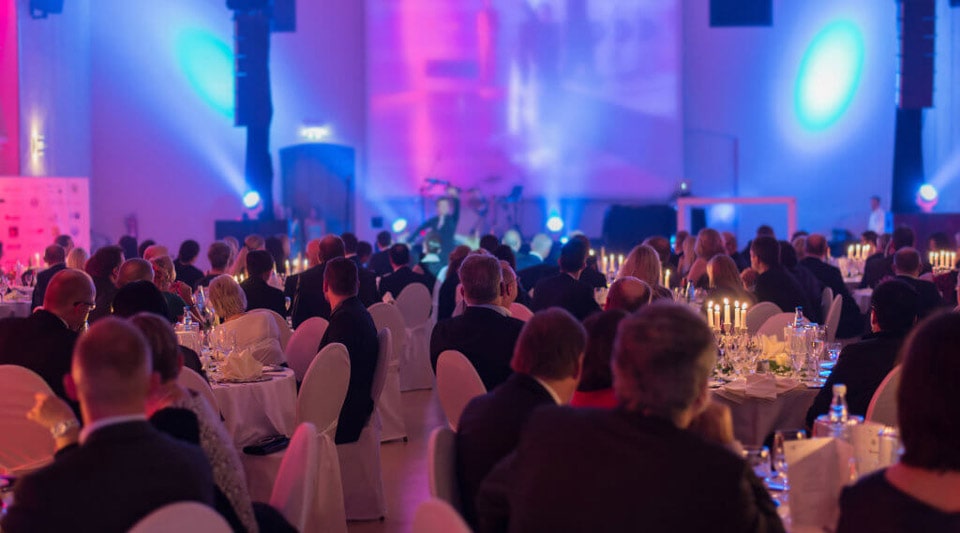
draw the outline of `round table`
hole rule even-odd
[[[735,437],[744,445],[761,445],[768,435],[779,429],[805,428],[806,413],[821,389],[801,387],[778,394],[776,399],[772,400],[729,394],[725,394],[722,389],[713,389],[711,395],[714,401],[729,406],[732,415]]]
[[[217,382],[212,384],[212,388],[228,431],[238,448],[253,444],[265,437],[281,434],[291,437],[295,429],[297,396],[295,373],[287,367],[277,371],[264,372],[264,376],[270,376],[270,380],[247,383],[235,383]]]
[[[28,317],[31,313],[31,303],[29,300],[25,301],[13,300],[5,300],[0,303],[0,319],[11,317]]]

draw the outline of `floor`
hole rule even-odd
[[[385,443],[381,447],[381,458],[385,497],[387,506],[387,515],[384,521],[362,522],[349,522],[348,527],[349,533],[390,533],[411,531],[413,517],[418,505],[429,498],[427,479],[427,446],[430,433],[434,428],[447,424],[434,390],[402,392],[404,417],[409,441]]]

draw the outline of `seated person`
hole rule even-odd
[[[559,261],[560,273],[540,280],[534,288],[533,306],[532,310],[536,312],[551,307],[560,307],[565,309],[581,321],[591,314],[600,310],[594,296],[594,289],[586,283],[580,281],[581,274],[586,267],[587,248],[580,239],[571,239],[562,247]]]
[[[285,360],[281,346],[282,333],[273,316],[268,313],[253,311],[246,311],[247,304],[245,295],[239,284],[229,275],[220,275],[209,284],[209,301],[218,317],[223,321],[217,328],[223,330],[227,336],[235,336],[236,341],[235,346],[238,351],[249,350],[253,358],[266,365],[284,365]]]
[[[150,260],[154,270],[154,283],[161,291],[168,304],[168,318],[172,324],[183,320],[185,308],[192,305],[192,292],[186,284],[176,281],[176,272],[171,258],[167,255],[159,255]]]
[[[583,324],[587,334],[587,339],[582,376],[577,390],[574,394],[570,404],[577,407],[615,408],[619,404],[614,394],[612,374],[610,365],[614,341],[619,324],[629,314],[621,309],[612,309],[590,316]],[[618,282],[630,278],[621,278]]]
[[[247,309],[267,309],[275,312],[283,318],[287,313],[284,292],[269,285],[268,282],[274,270],[274,261],[271,255],[266,250],[256,250],[248,253],[247,258],[247,270],[249,277],[240,284],[247,299]]]
[[[653,296],[653,290],[647,283],[637,278],[630,276],[625,276],[617,279],[611,284],[609,289],[604,307],[605,310],[612,310],[616,309],[624,311],[628,313],[635,311],[644,305],[649,304]]]
[[[960,316],[955,313],[943,313],[927,319],[918,326],[905,344],[897,403],[900,437],[904,452],[899,463],[860,479],[854,486],[845,488],[841,497],[838,533],[870,532],[960,531],[960,403],[953,401],[960,382],[960,363],[956,351],[960,341]]]
[[[410,267],[410,251],[406,244],[395,244],[390,248],[389,253],[390,264],[393,269],[392,273],[385,275],[380,279],[379,290],[381,298],[390,293],[394,299],[398,298],[403,289],[411,283],[422,283],[432,294],[434,279],[427,275],[414,272]]]
[[[922,268],[921,256],[913,247],[903,247],[895,253],[893,259],[893,270],[897,279],[909,284],[917,293],[917,313],[919,318],[923,319],[943,306],[943,299],[936,285],[932,282],[919,279]]]
[[[797,307],[801,307],[806,311],[811,308],[812,303],[807,301],[806,297],[796,279],[785,270],[780,263],[780,244],[774,237],[759,236],[752,241],[750,248],[751,267],[740,274],[746,285],[754,284],[754,295],[757,302],[769,301],[775,304],[784,312],[794,312]]]
[[[652,292],[650,300],[665,298],[673,299],[673,295],[669,287],[662,287],[663,280],[662,267],[659,255],[655,249],[648,245],[641,244],[633,248],[625,259],[618,273],[617,278],[633,277],[642,281],[650,287]],[[681,278],[674,270],[672,279],[677,284]]]
[[[153,284],[155,276],[154,270],[152,265],[149,261],[139,258],[132,258],[126,260],[121,264],[117,280],[117,287],[121,288],[130,283],[137,281],[147,281]]]

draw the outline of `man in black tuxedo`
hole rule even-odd
[[[918,279],[922,268],[921,256],[917,250],[911,247],[903,247],[893,255],[893,270],[896,278],[910,285],[917,293],[917,316],[922,319],[944,306],[944,301],[936,285],[929,281]]]
[[[918,315],[918,293],[903,280],[890,279],[877,286],[872,295],[870,321],[871,333],[861,341],[844,347],[834,368],[809,409],[806,418],[807,426],[811,427],[817,417],[827,413],[832,401],[832,385],[840,383],[847,385],[846,401],[849,413],[853,415],[865,416],[869,403],[880,384],[897,363],[900,348],[906,336],[916,323]]]
[[[587,251],[587,256],[585,259],[585,267],[582,271],[579,280],[593,288],[608,288],[606,273],[600,273],[597,261],[598,257],[590,255],[591,243],[588,237],[582,234],[577,234],[570,238],[582,241]]]
[[[915,243],[915,234],[911,227],[901,226],[894,230],[886,255],[879,252],[867,258],[864,267],[864,271],[859,288],[874,288],[885,278],[894,276],[893,267],[893,256],[895,252],[905,247],[913,247]],[[922,264],[920,274],[930,270],[929,266]]]
[[[530,252],[525,254],[519,253],[516,257],[518,275],[522,285],[528,288],[535,287],[537,282],[544,277],[555,275],[559,270],[556,264],[547,262],[554,242],[546,235],[541,233],[534,236],[530,246]]]
[[[376,237],[376,242],[377,250],[370,258],[368,265],[371,270],[379,277],[390,273],[392,270],[389,259],[389,252],[392,242],[392,237],[389,231],[383,230],[378,233]]]
[[[93,280],[96,290],[96,308],[89,313],[89,320],[91,324],[101,318],[111,314],[112,302],[118,288],[117,284],[120,267],[124,261],[123,250],[120,246],[103,246],[93,253],[85,265],[84,269]]]
[[[808,302],[799,284],[780,264],[780,246],[776,238],[765,236],[758,236],[752,242],[750,247],[751,269],[745,270],[742,276],[748,280],[755,276],[755,285],[754,292],[758,302],[768,301],[774,303],[784,312],[793,312],[797,306],[807,309],[813,304]]]
[[[249,277],[240,284],[247,298],[247,310],[258,309],[266,309],[274,311],[283,317],[287,315],[284,292],[267,284],[274,269],[274,260],[270,253],[264,250],[255,250],[248,253],[246,261],[247,271]]]
[[[411,283],[421,283],[432,293],[434,281],[431,277],[414,272],[409,266],[410,260],[410,250],[406,244],[394,244],[389,251],[389,258],[393,272],[380,278],[379,294],[382,299],[389,292],[395,300],[404,288]]]
[[[321,341],[319,350],[331,343],[341,343],[347,348],[350,360],[350,378],[345,400],[340,412],[335,440],[337,445],[357,441],[374,408],[371,391],[378,354],[377,330],[370,314],[358,297],[358,271],[355,263],[348,259],[340,257],[326,262],[323,285],[324,295],[332,309],[329,325]]]
[[[44,253],[44,262],[47,264],[48,268],[37,274],[36,283],[32,296],[31,307],[31,311],[43,305],[44,295],[51,278],[57,273],[66,268],[65,261],[66,253],[63,247],[55,244],[47,247]]]
[[[476,525],[474,503],[481,482],[496,464],[515,449],[526,421],[535,408],[544,405],[568,404],[579,383],[587,334],[582,325],[567,312],[561,309],[549,309],[533,316],[525,325],[518,340],[511,363],[514,373],[502,384],[486,394],[473,399],[465,408],[459,421],[456,438],[457,477],[462,498],[464,516],[469,523]]]
[[[72,269],[64,269],[53,276],[48,286],[42,306],[27,318],[11,318],[0,320],[0,364],[14,364],[30,369],[44,379],[56,395],[70,403],[75,412],[79,413],[79,406],[69,398],[64,388],[63,377],[70,372],[72,354],[80,329],[95,306],[96,292],[92,279],[83,271]]]
[[[458,350],[472,362],[488,391],[506,380],[511,373],[510,362],[517,340],[524,323],[509,316],[507,311],[500,306],[503,289],[503,281],[500,261],[486,253],[469,255],[460,266],[459,273],[461,292],[467,306],[462,315],[440,321],[435,325],[431,335],[430,350],[431,363],[435,371],[439,355],[446,350]]]
[[[349,232],[345,232],[340,235],[340,237],[344,244],[345,253],[345,257],[355,263],[359,269],[364,269],[363,265],[357,252],[358,252],[359,241],[355,233]]]
[[[95,324],[77,343],[71,372],[65,381],[70,394],[80,401],[85,428],[80,432],[75,419],[50,420],[52,413],[42,409],[31,411],[33,418],[49,429],[60,446],[79,438],[79,445],[62,449],[51,465],[19,479],[15,487],[14,502],[0,526],[6,533],[83,530],[109,533],[126,531],[152,511],[171,503],[189,501],[213,505],[214,489],[210,465],[201,449],[162,434],[148,423],[144,414],[148,393],[158,380],[153,373],[149,348],[142,334],[125,320],[109,317]]]
[[[805,248],[805,257],[800,261],[800,265],[805,268],[815,276],[823,286],[831,288],[834,294],[842,297],[841,317],[836,333],[836,338],[847,338],[858,337],[864,333],[864,321],[858,305],[843,281],[843,277],[839,269],[825,262],[827,255],[828,246],[826,238],[819,234],[812,234],[807,237]],[[823,316],[824,323],[827,317]]]
[[[534,288],[533,311],[538,311],[551,307],[561,307],[565,309],[581,321],[591,314],[601,310],[594,297],[594,291],[592,287],[580,281],[580,276],[585,267],[587,248],[580,239],[571,239],[562,248],[559,262],[560,270],[559,274],[541,280]]]
[[[200,280],[204,277],[204,273],[198,268],[194,264],[200,251],[200,247],[199,242],[189,239],[182,242],[178,251],[178,255],[174,263],[176,275],[176,279],[190,286],[191,290],[196,291]]]
[[[734,443],[730,410],[709,402],[708,380],[716,360],[715,339],[701,316],[684,305],[657,301],[621,321],[613,355],[614,388],[621,407],[614,410],[543,406],[534,411],[525,424],[516,452],[503,460],[484,480],[477,498],[479,531],[737,531],[780,532],[784,530],[769,494],[750,466],[733,451]]]

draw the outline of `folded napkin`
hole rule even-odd
[[[787,350],[787,346],[786,342],[779,340],[778,336],[774,335],[766,336],[768,335],[758,335],[759,340],[762,348],[762,355],[767,358],[773,358],[781,354],[785,354]]]
[[[839,515],[839,499],[841,490],[851,479],[851,468],[853,453],[853,448],[844,441],[833,438],[815,438],[784,442],[784,451],[789,470],[790,492],[790,512],[794,526],[808,526],[827,531],[835,530]]]
[[[262,375],[263,365],[253,357],[250,350],[246,349],[241,351],[232,353],[226,360],[224,364],[221,368],[221,373],[225,379],[233,381],[241,381],[257,379]]]
[[[751,374],[745,377],[729,383],[720,390],[728,394],[724,397],[736,396],[762,399],[772,401],[776,399],[778,395],[798,387],[800,383],[794,379],[778,377],[771,374]]]

